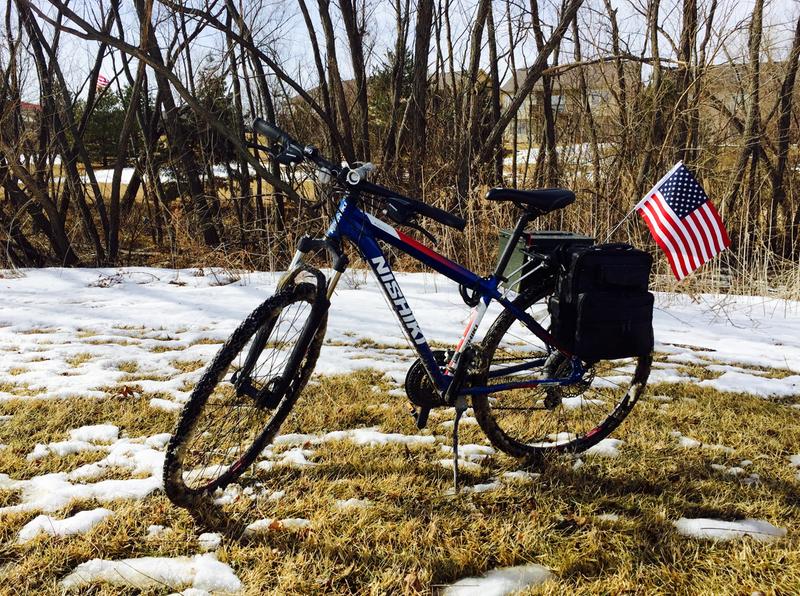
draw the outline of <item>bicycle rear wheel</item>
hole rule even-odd
[[[473,396],[472,403],[476,418],[490,441],[499,449],[515,457],[537,458],[550,453],[581,452],[595,445],[613,431],[629,413],[645,388],[651,365],[651,356],[597,362],[590,367],[579,382],[563,386],[538,386]],[[535,336],[506,309],[494,322],[483,340],[477,384],[494,385],[516,381],[568,377],[572,368],[569,360]],[[549,316],[545,299],[552,291],[552,285],[545,283],[519,296],[513,304],[531,314],[546,330],[549,326]],[[519,370],[522,363],[538,361],[539,365],[532,368]]]
[[[273,439],[292,408],[314,369],[325,333],[328,303],[322,282],[315,284],[305,282],[287,286],[254,310],[227,340],[203,374],[183,410],[167,449],[164,471],[164,485],[167,496],[177,505],[189,508],[194,507],[216,489],[223,488],[239,477]]]

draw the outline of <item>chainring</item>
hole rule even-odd
[[[446,406],[445,402],[431,381],[421,360],[418,357],[408,369],[405,380],[405,391],[410,401],[415,405],[419,407],[432,409]],[[448,359],[448,353],[443,350],[432,350],[435,361],[441,367],[445,365]]]

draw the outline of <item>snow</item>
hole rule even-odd
[[[0,309],[0,348],[8,354],[0,364],[0,381],[16,388],[0,395],[0,399],[55,399],[77,396],[105,398],[116,388],[125,385],[160,394],[151,398],[151,406],[175,412],[188,399],[184,386],[196,380],[203,370],[185,372],[174,365],[174,359],[209,361],[221,343],[247,313],[273,292],[279,273],[239,273],[209,269],[167,269],[134,267],[115,269],[74,269],[52,268],[20,270],[20,276],[0,279],[3,300]],[[689,296],[658,293],[654,321],[657,352],[665,352],[672,361],[655,363],[650,382],[687,382],[687,376],[675,367],[682,361],[708,366],[728,365],[719,378],[698,382],[725,391],[738,391],[766,397],[796,394],[800,375],[800,303],[744,296],[699,295]],[[341,283],[333,298],[326,337],[333,343],[323,346],[316,371],[321,374],[339,374],[364,368],[379,369],[401,384],[412,354],[398,325],[393,324],[375,280],[367,276],[358,289]],[[398,273],[397,277],[428,340],[454,343],[469,315],[454,284],[438,275]],[[747,366],[779,368],[789,372],[783,379],[769,378]],[[476,339],[480,340],[499,309],[493,304]],[[139,364],[132,381],[120,366],[127,361]],[[384,349],[356,345],[364,338],[393,347]],[[465,417],[464,424],[474,424],[474,418]],[[139,375],[163,380],[135,379]]]
[[[214,551],[220,547],[222,540],[222,536],[220,533],[208,532],[207,533],[203,533],[198,536],[198,543],[202,551]]]
[[[149,405],[154,408],[168,412],[175,412],[179,411],[183,408],[183,404],[161,398],[151,398],[149,401]]]
[[[146,537],[148,540],[152,540],[160,538],[172,532],[172,529],[166,527],[162,525],[150,525],[147,529],[147,533]]]
[[[0,474],[0,487],[20,491],[20,502],[15,505],[0,508],[0,514],[27,511],[54,512],[66,506],[73,499],[95,499],[102,503],[123,499],[141,499],[162,487],[162,481],[164,433],[152,437],[122,438],[109,445],[96,445],[79,441],[67,441],[38,446],[27,457],[37,454],[37,449],[46,455],[52,452],[61,454],[69,452],[79,443],[82,448],[89,447],[94,451],[105,450],[109,453],[98,462],[83,465],[71,471],[45,474],[25,480],[14,480],[6,474]],[[115,467],[127,470],[137,478],[119,479],[109,479],[93,482]]]
[[[681,518],[673,523],[679,533],[688,537],[721,541],[738,539],[749,536],[756,540],[766,542],[775,540],[786,535],[786,529],[775,526],[765,521],[750,519],[735,521],[726,521],[703,518]]]
[[[468,425],[474,426],[478,425],[477,419],[471,416],[463,415],[459,422],[459,425]],[[440,423],[442,428],[451,429],[454,427],[454,420],[450,420]]]
[[[70,517],[61,520],[45,515],[40,515],[29,522],[19,531],[18,543],[26,543],[41,534],[47,534],[51,536],[68,536],[86,533],[96,525],[109,516],[114,514],[110,509],[98,508],[93,510],[81,511]]]
[[[477,463],[463,459],[459,459],[458,464],[459,472],[481,472],[481,466]],[[452,470],[454,465],[453,459],[442,459],[437,462],[441,466]]]
[[[94,559],[81,564],[61,581],[61,586],[66,590],[80,589],[92,583],[100,582],[112,585],[144,589],[149,588],[162,588],[180,589],[186,587],[209,591],[217,591],[223,593],[235,593],[241,590],[242,584],[229,565],[219,561],[212,552],[188,557],[147,557],[119,560]]]
[[[341,511],[349,511],[362,509],[370,507],[374,504],[371,501],[366,499],[351,498],[346,500],[336,500],[335,503],[336,508]]]
[[[708,450],[721,452],[726,454],[730,454],[734,453],[734,449],[723,445],[703,443],[690,437],[684,436],[680,431],[673,431],[669,434],[678,440],[678,446],[689,449],[700,448]]]
[[[372,447],[390,444],[403,444],[411,446],[418,445],[430,445],[436,443],[439,438],[432,435],[410,435],[399,433],[386,433],[379,431],[377,427],[366,427],[344,430],[332,431],[322,435],[291,433],[277,437],[271,446],[267,447],[265,451],[270,452],[272,447],[280,445],[315,445],[335,441],[349,441],[357,445]],[[307,455],[312,454],[308,451]]]
[[[69,431],[70,438],[77,441],[92,442],[109,442],[117,440],[119,435],[119,428],[111,424],[97,424],[93,425],[84,426]]]
[[[288,518],[282,519],[264,518],[251,523],[245,528],[244,535],[252,535],[270,531],[285,530],[301,530],[311,528],[311,523],[308,519],[302,518]]]
[[[621,440],[612,438],[605,438],[598,443],[581,454],[582,456],[595,457],[615,458],[619,456],[619,446],[625,442]]]
[[[503,596],[517,592],[525,588],[538,585],[555,578],[551,571],[540,565],[531,564],[522,566],[503,568],[492,570],[480,577],[470,577],[464,578],[448,586],[443,592],[443,596]]]
[[[521,482],[530,482],[541,476],[541,473],[533,473],[522,470],[512,471],[504,472],[501,476],[502,480]]]
[[[496,450],[491,446],[476,444],[460,444],[458,447],[458,451],[459,459],[464,459],[470,461],[480,461],[496,453]],[[441,445],[440,447],[442,451],[451,455],[452,457],[453,447],[449,445]]]
[[[706,386],[722,392],[741,392],[766,398],[775,397],[786,397],[800,394],[800,375],[791,375],[781,378],[764,378],[757,374],[734,371],[726,371],[719,378],[703,380],[697,384],[701,386]]]
[[[51,454],[63,456],[79,453],[86,451],[98,451],[100,447],[81,440],[69,440],[65,441],[60,441],[47,444],[36,444],[32,452],[26,455],[27,461],[33,461],[41,459]]]
[[[497,481],[494,481],[486,483],[481,483],[470,486],[459,486],[459,494],[466,494],[475,493],[490,492],[501,488],[501,484]],[[456,494],[455,488],[451,488],[445,491],[445,495],[452,495]]]
[[[800,480],[800,454],[798,454],[790,456],[789,461],[790,459],[790,466],[795,467],[793,468],[798,468],[797,477],[798,480]]]

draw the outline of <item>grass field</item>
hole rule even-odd
[[[434,586],[499,567],[536,563],[550,568],[556,577],[531,593],[750,593],[793,593],[800,585],[800,546],[795,530],[800,522],[796,473],[785,459],[800,445],[797,409],[751,397],[672,384],[652,387],[649,393],[672,398],[670,402],[645,398],[615,436],[625,441],[616,458],[584,458],[578,467],[572,459],[550,460],[531,480],[502,482],[496,490],[449,497],[450,472],[438,463],[448,436],[436,416],[431,430],[442,438],[433,445],[361,447],[345,441],[314,446],[309,467],[278,466],[267,472],[255,470],[240,483],[244,491],[223,507],[220,520],[196,520],[155,492],[141,500],[111,502],[114,514],[83,535],[60,538],[44,536],[16,545],[18,531],[36,516],[35,512],[5,514],[0,532],[3,585],[6,593],[59,593],[58,581],[84,560],[186,555],[198,553],[198,534],[225,527],[218,557],[234,569],[249,593],[429,593]],[[132,438],[170,431],[174,416],[147,407],[146,396],[105,398],[2,403],[0,411],[13,417],[3,422],[6,447],[0,454],[0,468],[16,479],[67,470],[100,459],[96,452],[50,457],[32,463],[25,459],[33,444],[65,440],[65,429],[112,420]],[[388,385],[380,373],[362,372],[341,377],[325,378],[306,392],[286,430],[310,433],[374,425],[386,432],[413,433],[403,399],[386,395]],[[725,519],[758,518],[791,530],[775,544],[750,539],[719,543],[680,536],[671,523],[681,517]],[[301,518],[311,520],[307,530],[275,529],[253,536],[241,536],[243,526],[259,518]],[[467,473],[467,484],[487,483],[502,472],[517,469],[518,461],[495,455],[480,461],[480,471]],[[722,443],[734,451],[682,447],[670,433],[675,430],[709,445]],[[62,518],[100,504],[75,500],[52,515]],[[733,466],[751,459],[740,477],[712,469],[711,464]],[[477,427],[466,426],[464,443],[486,443]],[[0,501],[5,507],[19,502],[14,490],[2,490]],[[171,530],[148,539],[150,525],[163,525]],[[127,478],[129,471],[109,469],[104,478]],[[99,585],[96,594],[122,593],[125,589]],[[343,508],[341,502],[350,498],[366,502]],[[154,588],[144,593],[165,593],[166,588]],[[276,491],[286,491],[280,499],[269,498]],[[754,472],[760,480],[748,482]]]
[[[204,362],[219,346],[221,330],[140,323],[67,330],[54,318],[51,326],[40,323],[3,335],[0,392],[0,537],[0,594],[59,594],[75,569],[91,560],[122,561],[104,580],[75,585],[80,594],[169,594],[193,584],[130,562],[147,557],[215,557],[237,579],[244,594],[431,594],[458,580],[506,567],[535,564],[551,570],[550,579],[522,593],[789,594],[800,591],[800,480],[790,458],[800,452],[799,394],[767,399],[745,392],[723,391],[707,383],[732,374],[730,359],[674,364],[676,349],[657,353],[655,381],[614,437],[624,441],[601,455],[551,459],[527,474],[503,475],[521,469],[520,462],[492,451],[477,425],[463,424],[460,443],[485,446],[465,474],[465,485],[475,488],[454,497],[445,447],[450,444],[449,410],[435,411],[420,442],[394,372],[408,365],[408,355],[389,338],[382,343],[333,330],[326,359],[343,349],[366,368],[350,373],[317,375],[299,401],[283,432],[308,434],[280,444],[220,498],[220,505],[195,516],[173,506],[160,490],[160,460],[166,438],[177,416],[174,399],[190,389]],[[674,523],[683,518],[713,521],[757,519],[787,531],[776,537],[758,532],[726,542],[682,535]],[[364,429],[396,434],[395,443],[371,445],[349,440],[319,441],[316,437],[333,430]],[[52,536],[61,520],[103,507],[105,517],[69,536]],[[736,369],[775,383],[793,378],[794,368],[739,363]],[[103,297],[117,305],[120,296],[107,289],[91,290],[98,311]],[[52,516],[32,538],[29,524],[42,513]],[[51,385],[45,391],[34,382],[41,370],[49,370]],[[692,381],[662,383],[664,372]]]

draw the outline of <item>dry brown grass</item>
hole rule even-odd
[[[552,568],[558,579],[531,592],[550,594],[680,593],[684,594],[795,593],[800,583],[798,481],[786,458],[800,450],[796,409],[745,395],[725,394],[685,384],[653,386],[647,394],[673,397],[668,404],[645,397],[615,436],[626,440],[618,459],[590,459],[577,470],[570,459],[549,460],[533,483],[509,483],[491,492],[456,497],[446,496],[451,474],[435,462],[443,456],[439,446],[366,448],[342,441],[313,447],[316,467],[303,470],[279,467],[267,472],[250,470],[241,485],[287,491],[283,499],[242,498],[222,510],[229,525],[218,557],[232,566],[250,594],[431,593],[435,586],[497,567],[534,562]],[[36,513],[6,515],[0,527],[0,585],[18,594],[58,594],[58,580],[87,559],[190,555],[198,552],[197,534],[211,529],[158,494],[142,500],[105,504],[117,513],[84,535],[58,539],[43,537],[24,545],[14,545],[16,534]],[[175,416],[147,407],[148,395],[101,400],[23,401],[0,403],[0,413],[14,415],[0,427],[7,449],[0,452],[0,469],[16,478],[71,469],[98,457],[93,452],[29,463],[24,459],[35,443],[65,439],[70,427],[112,421],[131,437],[169,431]],[[309,387],[285,426],[285,432],[316,432],[376,425],[385,431],[414,433],[403,398],[386,395],[393,386],[379,373],[366,371],[341,377],[319,379]],[[771,545],[745,540],[721,544],[678,536],[671,522],[681,517],[759,518],[789,529],[788,536]],[[263,517],[306,517],[313,523],[309,532],[275,531],[247,539],[238,535],[241,525]],[[480,472],[465,475],[467,484],[484,482],[519,463],[498,454],[483,464]],[[753,461],[747,472],[760,474],[761,482],[750,485],[710,468],[711,463],[734,465],[745,458]],[[680,448],[670,432],[676,430],[705,443],[720,443],[736,450],[732,456],[713,450]],[[334,500],[353,497],[372,500],[373,506],[355,511],[338,511]],[[61,518],[97,504],[77,501],[55,515]],[[476,426],[463,427],[463,442],[484,442]],[[155,540],[145,538],[151,523],[173,529]],[[444,413],[431,419],[431,432],[449,439],[439,423],[449,417]],[[141,593],[98,585],[93,594]],[[13,504],[18,495],[2,490],[0,504]],[[617,513],[620,521],[603,521],[598,514]]]

